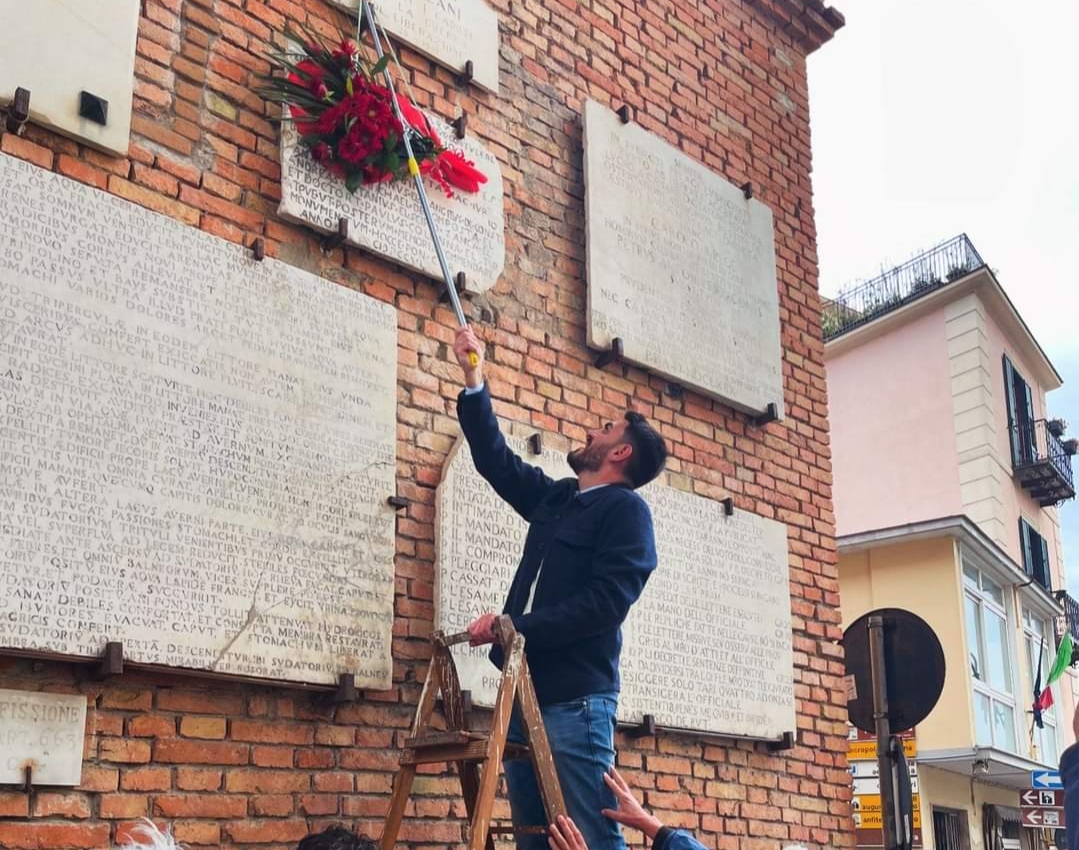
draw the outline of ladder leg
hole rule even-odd
[[[481,775],[475,813],[472,819],[469,850],[482,850],[487,842],[496,789],[510,721],[522,670],[523,658],[523,638],[518,634],[513,640],[510,651],[506,655],[503,676],[492,717],[490,737]]]
[[[416,770],[415,766],[408,765],[401,767],[395,779],[390,809],[387,816],[380,844],[381,850],[394,850],[409,798]]]
[[[480,772],[477,764],[472,762],[458,762],[457,767],[461,779],[463,795],[468,820],[470,825],[475,814],[476,805],[480,782]],[[494,850],[494,844],[492,836],[488,834],[486,844],[486,850]]]
[[[559,815],[568,815],[561,787],[542,716],[526,660],[522,661],[522,673],[518,687],[518,698],[524,724],[527,745],[549,824],[554,822]]]

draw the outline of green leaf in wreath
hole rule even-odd
[[[350,171],[347,176],[346,181],[346,188],[350,193],[354,194],[363,182],[363,171]]]
[[[387,53],[373,65],[370,70],[370,75],[373,77],[383,73],[387,67],[390,57]]]

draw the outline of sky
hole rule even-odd
[[[1064,387],[1047,396],[1050,415],[1069,420],[1071,436],[1079,436],[1079,307],[1075,286],[1079,264],[1079,102],[1074,95],[1079,77],[1079,1],[1065,0],[830,0],[846,17],[847,25],[808,60],[816,219],[823,294],[835,294],[840,287],[868,278],[964,231],[992,269],[1064,380]],[[1079,507],[1073,499],[1061,511],[1069,592],[1079,599]]]

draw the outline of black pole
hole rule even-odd
[[[897,803],[893,767],[894,763],[889,750],[891,736],[890,723],[888,719],[888,701],[886,667],[884,648],[884,618],[878,614],[869,618],[868,624],[871,674],[873,693],[873,715],[877,740],[878,774],[880,789],[882,829],[885,850],[897,850],[900,846],[900,838],[897,834],[897,822],[896,815],[899,809]]]

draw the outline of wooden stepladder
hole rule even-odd
[[[496,622],[495,631],[504,650],[503,671],[492,716],[490,734],[468,730],[461,689],[450,647],[468,641],[468,632],[448,636],[437,630],[432,636],[433,654],[413,725],[404,746],[381,841],[381,850],[394,850],[418,765],[455,762],[470,823],[467,835],[468,850],[494,850],[492,835],[514,833],[546,833],[546,827],[514,827],[508,824],[492,824],[492,815],[502,758],[529,758],[532,762],[549,824],[558,816],[567,814],[551,751],[524,652],[524,637],[517,633],[509,617],[503,616]],[[507,744],[507,735],[514,704],[520,709],[528,745]],[[429,727],[439,693],[442,697],[447,729],[443,731]]]

